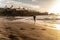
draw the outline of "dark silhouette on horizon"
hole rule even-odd
[[[31,16],[32,16],[34,20],[35,23],[36,21],[36,16],[39,15],[48,15],[48,12],[41,13],[37,11],[31,10],[27,10],[24,8],[20,9],[20,7],[18,8],[13,8],[13,6],[12,4],[10,8],[6,7],[8,6],[6,4],[5,8],[0,8],[0,16],[7,16],[8,19],[9,17],[12,18],[10,17],[14,18],[16,16],[28,16],[26,17]],[[18,9],[20,10],[17,10]]]

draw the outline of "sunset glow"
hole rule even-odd
[[[60,15],[60,0],[56,0],[55,2],[49,10],[48,12],[50,13],[54,13]]]

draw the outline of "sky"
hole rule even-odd
[[[33,5],[32,6],[34,7],[44,11],[47,11],[52,4],[53,4],[55,0],[0,0],[0,7],[4,7],[5,5],[9,3],[12,4],[14,4],[10,2],[17,2],[18,3],[19,2],[23,4],[29,4],[25,6]]]

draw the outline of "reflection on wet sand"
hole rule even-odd
[[[0,33],[3,37],[0,38],[4,38],[10,40],[11,39],[12,40],[16,39],[17,40],[60,40],[60,30],[54,29],[52,28],[57,28],[53,26],[54,22],[56,23],[54,20],[53,23],[50,19],[50,21],[46,20],[37,20],[35,24],[32,24],[35,22],[29,18],[25,18],[13,20],[8,19],[10,20],[6,19],[4,19],[4,18],[0,20],[0,30],[1,32]],[[15,38],[10,38],[13,36],[14,37]],[[8,35],[12,35],[12,36],[10,36]],[[14,17],[14,19],[15,19],[15,18]],[[27,19],[28,19],[28,20],[27,21]],[[51,22],[51,23],[50,24],[50,22]],[[3,36],[3,35],[4,35],[5,36]]]

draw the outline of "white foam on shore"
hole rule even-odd
[[[35,25],[47,28],[49,29],[60,30],[60,25],[59,27],[60,23],[58,26],[58,23],[56,27],[55,24],[48,23],[41,20],[36,20],[36,21]],[[13,22],[18,22],[16,21],[20,22],[18,21],[22,22],[25,22],[30,24],[34,24],[34,20],[32,20],[28,18],[23,18],[25,19],[20,19],[12,21]]]

